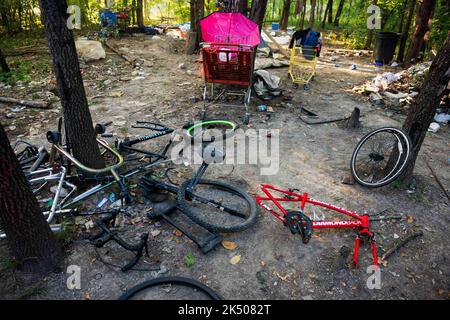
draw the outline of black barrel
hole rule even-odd
[[[376,62],[381,62],[384,64],[388,64],[393,58],[398,40],[399,40],[399,36],[397,33],[389,32],[376,32],[376,43],[374,53]]]

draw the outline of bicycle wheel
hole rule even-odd
[[[182,212],[184,213],[195,222],[212,232],[221,232],[226,233],[243,231],[252,225],[256,220],[257,213],[255,201],[251,196],[241,189],[220,181],[201,179],[195,187],[193,193],[186,190],[192,180],[185,181],[180,187],[178,193],[178,204]]]
[[[206,120],[204,121],[188,124],[183,127],[186,131],[187,136],[193,141],[212,142],[219,140],[224,140],[229,138],[233,136],[238,126],[237,124],[231,121],[225,120]]]
[[[368,187],[379,187],[384,186],[392,182],[396,179],[404,172],[412,157],[412,143],[408,135],[399,129],[390,127],[384,127],[371,132],[363,137],[356,147],[352,155],[351,164],[351,171],[354,178],[359,184]]]
[[[132,299],[149,300],[200,300],[206,298],[213,300],[221,300],[218,294],[204,284],[192,279],[180,277],[162,277],[146,281],[128,290],[119,297],[119,300],[128,300]],[[190,290],[185,288],[193,288]],[[172,288],[176,286],[178,288]]]

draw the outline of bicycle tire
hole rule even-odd
[[[141,291],[148,288],[159,285],[168,284],[176,284],[189,287],[200,290],[209,296],[213,300],[221,300],[220,296],[217,293],[207,286],[195,280],[187,278],[174,276],[158,278],[146,281],[131,288],[124,292],[119,298],[119,300],[128,300],[135,295]]]
[[[207,126],[215,126],[224,125],[229,127],[226,133],[225,133],[220,136],[212,136],[208,139],[202,138],[202,142],[212,142],[220,140],[225,140],[233,136],[239,127],[239,125],[232,121],[220,119],[210,119],[194,123],[190,123],[182,127],[185,129],[187,135],[193,143],[195,140],[195,136],[192,134],[194,130],[200,127]]]
[[[222,224],[213,224],[203,218],[194,210],[187,205],[187,188],[192,179],[186,181],[180,185],[177,196],[178,205],[182,212],[198,224],[202,226],[211,232],[226,233],[239,232],[248,228],[255,223],[257,215],[257,208],[255,200],[247,193],[241,189],[224,182],[206,179],[200,179],[198,184],[203,185],[211,185],[230,192],[241,197],[249,206],[249,215],[245,218],[244,222],[230,226],[226,226]],[[223,211],[223,207],[218,209]]]
[[[362,138],[355,148],[352,155],[350,166],[352,175],[356,182],[361,185],[367,187],[372,188],[376,188],[384,186],[391,183],[395,180],[404,172],[412,158],[412,142],[409,136],[405,132],[400,129],[392,127],[383,127],[368,133]],[[369,139],[378,134],[383,132],[387,132],[393,134],[397,138],[398,142],[402,144],[402,147],[405,147],[405,153],[400,154],[397,162],[391,171],[386,176],[378,182],[370,183],[361,178],[357,171],[356,166],[356,162],[359,152],[363,146]]]

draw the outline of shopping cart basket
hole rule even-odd
[[[317,58],[317,47],[303,46],[294,46],[291,50],[290,62],[289,69],[289,74],[294,84],[295,89],[302,83],[304,89],[308,90],[310,86],[309,83],[314,77],[316,72]]]
[[[250,115],[248,106],[250,102],[252,91],[252,82],[254,65],[256,53],[256,49],[260,42],[260,34],[258,25],[240,13],[234,12],[216,12],[200,20],[201,31],[203,42],[201,47],[202,51],[203,71],[205,83],[204,94],[204,102],[203,117],[205,117],[207,97],[210,85],[213,101],[223,95],[237,95],[243,97],[243,101],[246,111],[243,123],[248,124]],[[215,84],[226,85],[216,99],[214,99],[214,88]]]
[[[222,43],[202,43],[202,57],[203,61],[205,85],[203,97],[205,102],[203,113],[206,114],[206,102],[208,98],[208,87],[210,84],[211,90],[211,98],[214,99],[214,85],[217,84],[242,86],[244,89],[240,91],[233,91],[229,90],[223,93],[230,95],[239,95],[243,96],[244,103],[246,111],[244,118],[244,123],[248,125],[249,119],[249,113],[248,106],[250,102],[252,91],[252,77],[254,68],[255,54],[255,48],[249,45]]]

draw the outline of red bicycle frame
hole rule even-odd
[[[354,212],[317,200],[308,197],[308,193],[300,194],[294,192],[294,190],[283,190],[272,186],[268,184],[262,184],[261,189],[265,194],[265,196],[257,196],[255,197],[258,204],[284,223],[286,223],[285,215],[286,216],[288,212],[281,204],[283,202],[299,202],[303,213],[306,203],[332,210],[353,218],[353,220],[327,221],[326,220],[312,221],[312,225],[313,229],[338,228],[347,228],[358,229],[358,233],[356,237],[354,253],[353,258],[353,262],[356,268],[358,262],[359,248],[362,238],[367,237],[371,243],[374,263],[378,267],[378,259],[376,251],[375,234],[369,230],[370,219],[368,215],[360,215]],[[278,212],[263,202],[271,201],[279,210]],[[271,194],[270,191],[275,191],[284,195],[284,197],[276,197]]]

